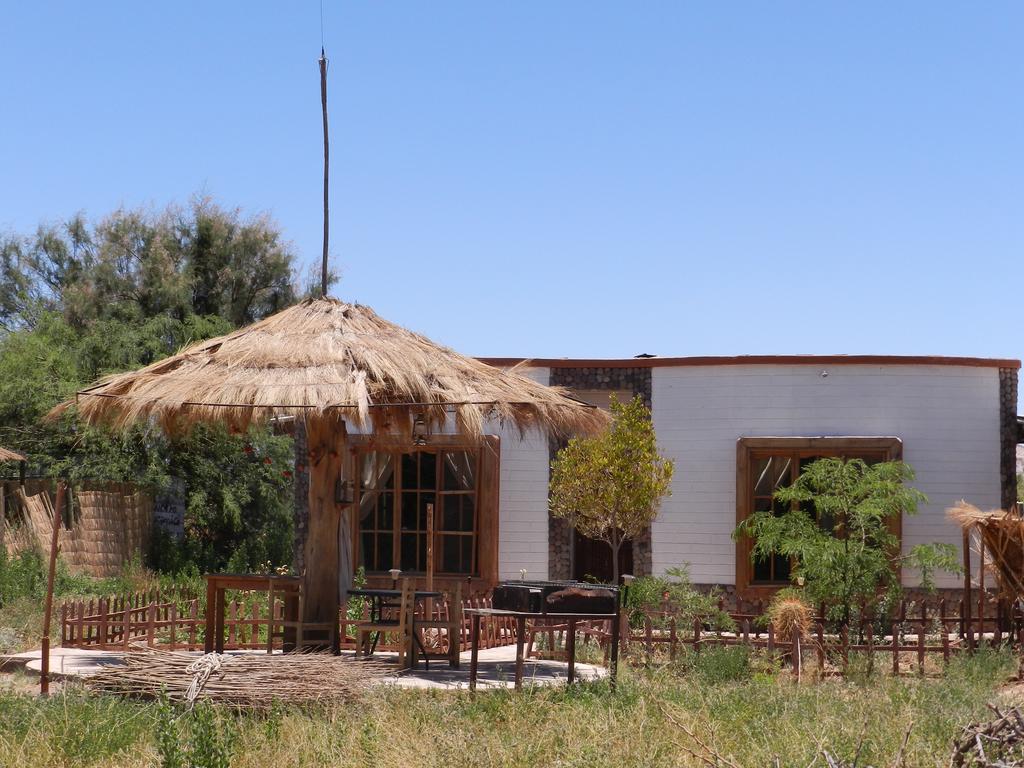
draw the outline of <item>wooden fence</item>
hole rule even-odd
[[[773,627],[754,613],[728,613],[736,627],[729,630],[715,628],[706,617],[680,623],[672,607],[664,604],[659,610],[644,612],[640,626],[628,627],[624,621],[622,640],[624,650],[633,660],[641,663],[659,656],[675,660],[683,647],[698,653],[708,647],[746,646],[779,653],[795,665],[811,654],[820,672],[846,673],[852,653],[866,654],[867,667],[874,668],[878,654],[883,654],[882,662],[896,674],[911,672],[924,673],[929,657],[947,663],[955,653],[971,652],[980,644],[1016,647],[1024,653],[1024,613],[1017,607],[983,594],[969,612],[962,601],[901,602],[890,616],[868,616],[853,623],[836,626],[826,620],[823,605],[813,619],[810,636],[777,636]]]
[[[203,607],[198,598],[177,595],[171,596],[154,591],[65,603],[61,606],[61,644],[65,647],[92,648],[102,650],[129,650],[134,646],[158,647],[167,650],[202,650],[204,646],[205,624]],[[225,649],[267,649],[267,630],[271,623],[266,599],[246,601],[228,601],[225,607]],[[488,617],[481,622],[480,648],[490,648],[517,643],[515,620],[505,617]],[[464,609],[492,607],[489,596],[462,600],[463,618],[457,631],[460,652],[470,648],[470,620]],[[429,650],[447,653],[449,637],[447,628],[437,627],[424,630],[424,641]],[[357,623],[369,616],[350,620],[343,611],[339,618],[342,648],[355,649]],[[432,619],[450,621],[451,611],[448,600],[436,600],[433,605]],[[273,612],[275,622],[284,620],[284,604],[275,600]],[[386,636],[378,646],[381,650],[393,650],[394,639]],[[279,649],[282,643],[276,637],[271,646]],[[421,605],[417,612],[418,618],[424,618]]]

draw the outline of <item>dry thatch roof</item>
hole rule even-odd
[[[25,461],[25,457],[13,451],[0,447],[0,462],[7,461]]]
[[[981,538],[996,576],[1001,592],[1010,599],[1024,599],[1024,519],[1017,512],[1000,510],[983,511],[964,501],[947,510],[947,515],[966,531],[976,530]]]
[[[541,385],[513,370],[506,372],[455,352],[379,317],[368,307],[325,298],[306,301],[228,335],[198,343],[173,356],[136,371],[110,376],[77,394],[76,401],[82,417],[91,422],[122,426],[137,420],[157,419],[168,432],[182,431],[197,421],[223,421],[244,429],[250,422],[285,416],[332,417],[375,431],[403,434],[411,430],[411,415],[421,414],[436,427],[453,414],[460,432],[479,436],[488,419],[558,435],[594,432],[606,424],[605,414],[567,395],[566,391]],[[54,409],[53,416],[70,406],[71,400]]]

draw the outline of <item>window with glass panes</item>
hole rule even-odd
[[[739,441],[737,499],[737,521],[741,521],[754,512],[768,511],[780,516],[791,509],[774,498],[775,491],[792,484],[808,464],[822,457],[851,459],[856,458],[872,463],[900,458],[901,444],[897,438],[854,438],[744,438]],[[737,587],[778,587],[789,583],[792,566],[790,559],[779,555],[750,562],[750,541],[740,541],[737,547]],[[821,518],[811,503],[801,505],[805,512],[815,518],[821,526],[831,530],[835,521]]]
[[[361,471],[359,482],[359,563],[369,572],[382,572],[395,567],[408,572],[424,572],[427,566],[428,511],[433,509],[434,555],[434,572],[440,574],[478,575],[478,503],[479,451],[446,448],[442,450],[409,452],[367,451],[359,453]]]

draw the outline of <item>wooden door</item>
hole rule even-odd
[[[573,530],[574,542],[573,578],[582,581],[597,581],[601,583],[613,583],[614,573],[611,547],[604,541],[591,539]],[[633,570],[633,553],[631,540],[622,544],[619,553],[619,574],[631,574]]]

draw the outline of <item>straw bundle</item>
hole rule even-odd
[[[977,531],[991,560],[991,564],[1002,594],[1012,600],[1024,599],[1024,519],[1018,513],[1000,510],[983,511],[964,501],[947,510],[947,515],[964,529]]]
[[[95,577],[115,576],[132,557],[145,551],[148,545],[152,521],[152,501],[148,495],[138,492],[131,485],[113,484],[104,490],[85,490],[77,493],[79,515],[70,529],[62,526],[58,533],[59,553],[70,568]],[[48,492],[44,490],[37,494],[29,495],[19,491],[19,501],[25,512],[25,521],[34,536],[36,546],[44,553],[49,551],[53,517],[53,505]]]
[[[18,462],[25,461],[25,457],[11,450],[0,447],[0,462],[11,461]]]
[[[488,419],[558,435],[594,432],[605,426],[607,418],[601,411],[568,396],[565,390],[541,385],[515,371],[504,371],[457,353],[379,317],[369,307],[323,298],[308,300],[233,333],[193,345],[182,352],[137,371],[110,376],[78,394],[76,400],[81,416],[90,422],[123,426],[133,421],[155,419],[170,433],[179,432],[200,421],[224,421],[241,430],[252,422],[287,416],[330,417],[381,433],[409,434],[413,416],[422,416],[433,426],[445,425],[452,415],[461,434],[481,435]],[[71,400],[53,410],[54,417],[71,405]]]
[[[244,654],[218,658],[218,669],[210,675],[199,690],[197,698],[245,709],[269,708],[273,702],[304,705],[352,700],[361,694],[372,680],[395,672],[394,665],[323,654],[288,654],[282,655]],[[86,679],[86,687],[95,692],[153,699],[164,693],[173,701],[186,702],[196,674],[194,665],[197,661],[196,655],[161,651],[125,654],[123,666],[113,666]]]

